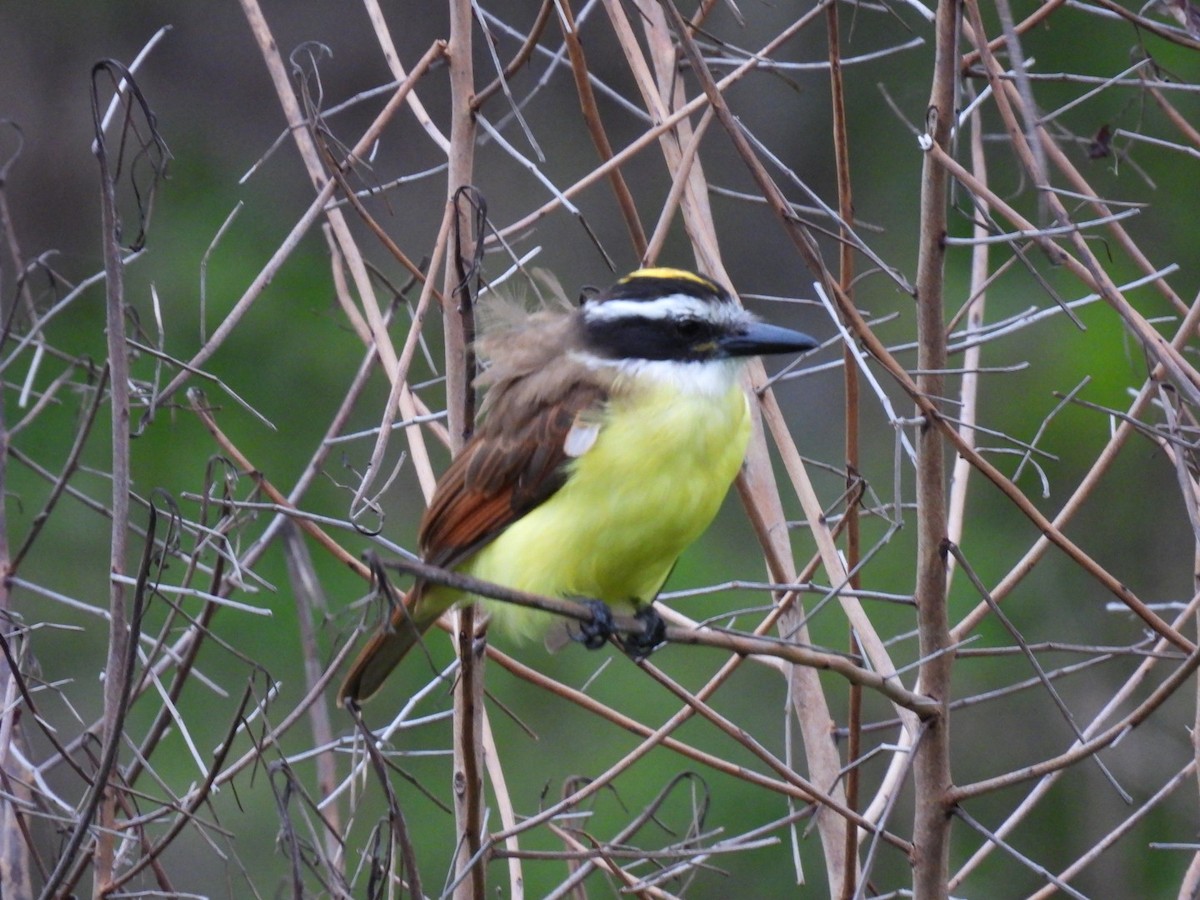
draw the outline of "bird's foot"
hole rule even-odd
[[[622,646],[627,655],[634,661],[638,662],[644,659],[665,642],[666,636],[666,624],[655,608],[649,604],[639,608],[635,614],[635,618],[642,622],[644,627],[641,633],[627,635],[622,642]]]
[[[605,645],[614,632],[615,623],[610,608],[603,601],[592,599],[582,599],[578,601],[591,611],[592,620],[580,623],[578,632],[572,635],[572,639],[581,643],[589,650],[595,650]]]

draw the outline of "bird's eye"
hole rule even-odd
[[[689,341],[695,340],[701,337],[705,332],[705,325],[701,320],[693,317],[685,317],[675,321],[675,330],[679,337]]]

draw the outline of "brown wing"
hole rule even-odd
[[[550,497],[564,484],[569,457],[563,444],[577,420],[597,414],[605,399],[605,392],[593,383],[577,382],[533,402],[499,403],[443,475],[420,525],[419,544],[424,561],[444,567],[454,566],[496,537],[505,527]]]
[[[506,526],[551,496],[566,481],[567,437],[579,425],[570,447],[575,455],[585,451],[594,435],[606,395],[602,389],[585,381],[565,377],[557,384],[517,378],[495,389],[499,392],[489,417],[443,475],[421,523],[419,543],[424,560],[442,567],[454,566],[497,536]],[[389,624],[378,631],[354,661],[338,695],[341,703],[364,701],[375,693],[392,670],[443,612],[446,607],[422,603],[424,585],[418,581],[404,600],[404,608],[394,609]]]

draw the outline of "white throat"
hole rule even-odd
[[[575,351],[571,356],[592,370],[615,372],[618,382],[643,384],[648,387],[657,386],[673,390],[679,394],[718,397],[726,395],[736,382],[745,360],[736,358],[726,358],[697,361],[627,359],[606,359],[587,353]]]

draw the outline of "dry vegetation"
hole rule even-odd
[[[168,303],[124,278],[158,237],[148,211],[169,160],[155,112],[155,86],[136,65],[99,64],[93,74],[105,269],[73,280],[23,242],[0,181],[4,478],[33,485],[0,525],[4,662],[0,672],[0,895],[113,896],[699,896],[774,896],[801,882],[806,897],[1200,896],[1197,796],[1198,544],[1196,210],[1200,192],[1200,23],[1188,0],[1139,9],[1109,0],[871,5],[549,1],[516,14],[507,5],[447,0],[438,41],[414,47],[407,6],[345,9],[368,20],[391,79],[344,98],[323,91],[340,58],[280,45],[256,0],[240,7],[288,127],[262,168],[291,153],[290,195],[307,201],[276,246],[251,248],[259,271],[234,297],[201,290]],[[671,645],[645,661],[476,642],[474,614],[459,615],[426,660],[410,659],[396,689],[355,719],[332,703],[340,666],[386,605],[380,571],[401,591],[410,577],[392,523],[414,517],[473,418],[473,306],[495,288],[536,292],[539,248],[569,240],[621,272],[642,261],[692,266],[747,292],[770,293],[780,280],[730,276],[770,268],[801,288],[752,301],[780,322],[799,311],[828,344],[796,371],[751,373],[762,425],[737,486],[739,523],[761,546],[713,585],[667,598]],[[358,348],[317,421],[280,422],[227,373],[229,348],[267,300],[269,285],[319,235],[337,309],[324,320],[330,351]],[[822,98],[827,123],[804,134],[834,177],[810,185],[774,129],[801,93]],[[183,434],[211,458],[161,493],[131,443],[199,424]],[[876,229],[854,189],[894,155],[915,199]],[[82,616],[92,642],[107,634],[102,681],[77,676],[45,643]],[[84,356],[55,329],[104,297],[105,358]],[[112,578],[60,579],[73,545],[103,536]],[[305,462],[283,464],[250,435],[271,418]],[[239,232],[234,214],[191,275],[202,288]],[[1096,47],[1089,72],[1067,70],[1053,52],[1082,34]],[[260,614],[275,589],[296,607],[272,627]],[[889,73],[902,62],[921,79],[917,106]],[[39,420],[66,408],[70,426],[48,441]],[[13,138],[2,174],[15,179],[25,163]],[[1142,559],[1115,552],[1136,531]],[[346,567],[368,601],[350,605]],[[1147,157],[1172,179],[1156,191]],[[287,353],[286,332],[257,355]],[[255,634],[275,626],[269,659]],[[1140,498],[1156,508],[1125,522]],[[1083,109],[1098,128],[1076,134]]]

